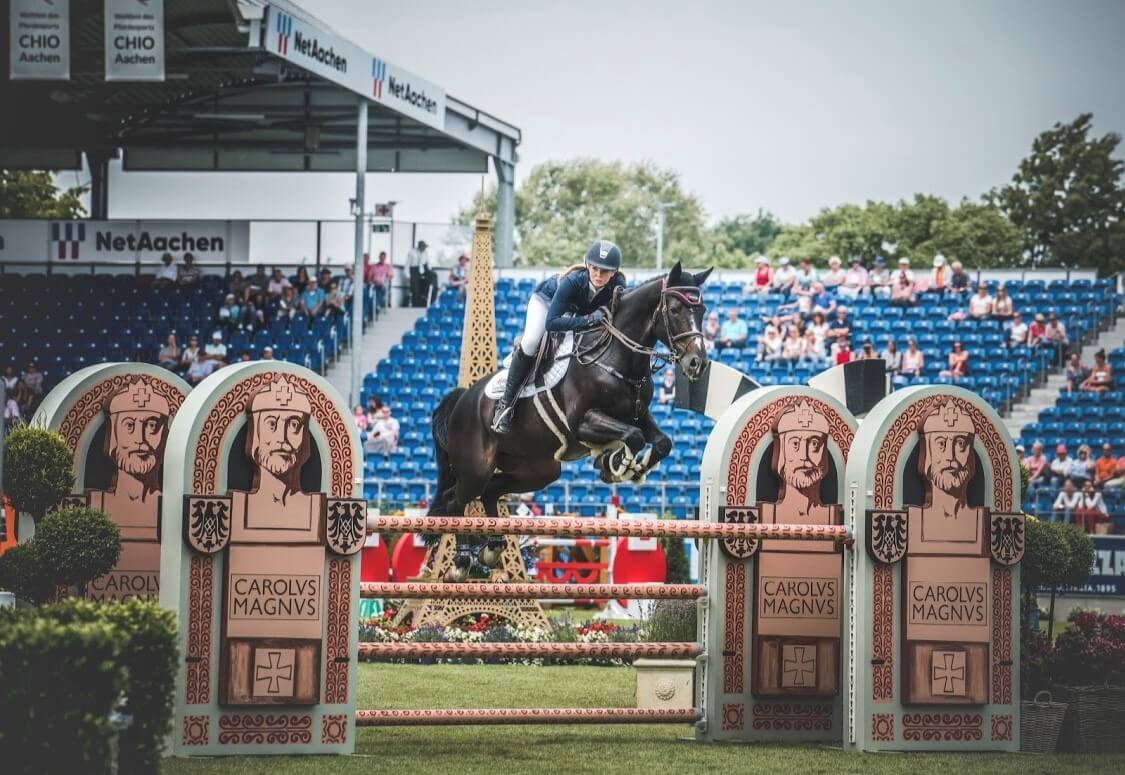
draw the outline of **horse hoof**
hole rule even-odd
[[[468,578],[469,572],[468,567],[459,567],[455,564],[447,570],[444,576],[444,581],[447,583],[458,583],[463,582]]]
[[[481,549],[479,556],[481,563],[486,566],[491,568],[495,568],[499,566],[501,561],[504,545],[501,543],[495,547],[491,542]]]

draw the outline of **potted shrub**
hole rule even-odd
[[[1068,703],[1063,735],[1064,750],[1086,753],[1125,753],[1125,630],[1125,616],[1101,614],[1087,611],[1074,611],[1068,619],[1068,626],[1059,636],[1049,659],[1056,697]]]
[[[16,512],[28,514],[35,525],[67,495],[71,493],[74,481],[70,451],[61,435],[43,428],[22,425],[16,427],[7,435],[5,443],[4,476],[1,489],[5,492]]]
[[[694,678],[696,661],[692,659],[658,659],[642,658],[632,662],[636,672],[636,700],[638,708],[692,708],[694,701]],[[693,600],[660,600],[654,604],[643,628],[645,640],[653,642],[694,642],[697,638],[697,603]]]

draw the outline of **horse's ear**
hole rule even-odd
[[[681,262],[677,261],[670,270],[667,277],[667,287],[677,287],[680,283],[682,271]]]
[[[693,276],[694,284],[698,287],[703,285],[715,268],[713,266],[702,272],[698,273]]]
[[[618,286],[613,290],[610,306],[610,315],[611,321],[613,316],[616,312],[620,301],[625,292],[624,286]]]

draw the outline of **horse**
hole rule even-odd
[[[498,501],[506,494],[539,491],[560,478],[562,462],[592,456],[604,482],[643,481],[645,474],[671,453],[672,441],[660,429],[649,410],[653,392],[654,361],[669,361],[695,383],[710,364],[701,329],[705,310],[700,289],[714,268],[695,274],[685,271],[678,261],[671,271],[628,290],[618,290],[602,323],[577,333],[572,360],[563,379],[540,398],[538,412],[531,398],[519,399],[510,434],[498,435],[490,430],[493,402],[484,392],[491,375],[466,388],[458,388],[445,395],[433,413],[431,425],[438,470],[436,493],[429,510],[430,515],[461,515],[471,502],[480,497],[486,515],[498,517]],[[666,353],[653,349],[659,341],[669,349]]]

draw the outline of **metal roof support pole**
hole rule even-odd
[[[362,379],[363,299],[364,267],[363,263],[365,212],[365,177],[367,169],[368,127],[368,105],[366,99],[361,98],[358,105],[356,147],[356,176],[353,291],[351,330],[351,389],[349,399],[349,408],[360,403]]]
[[[90,188],[90,217],[95,220],[108,220],[109,166],[110,154],[100,151],[86,150],[86,157],[91,179]]]
[[[495,231],[495,266],[499,268],[513,267],[514,259],[514,229],[515,211],[514,188],[514,165],[493,156],[494,164],[498,180],[497,199],[497,209]]]

